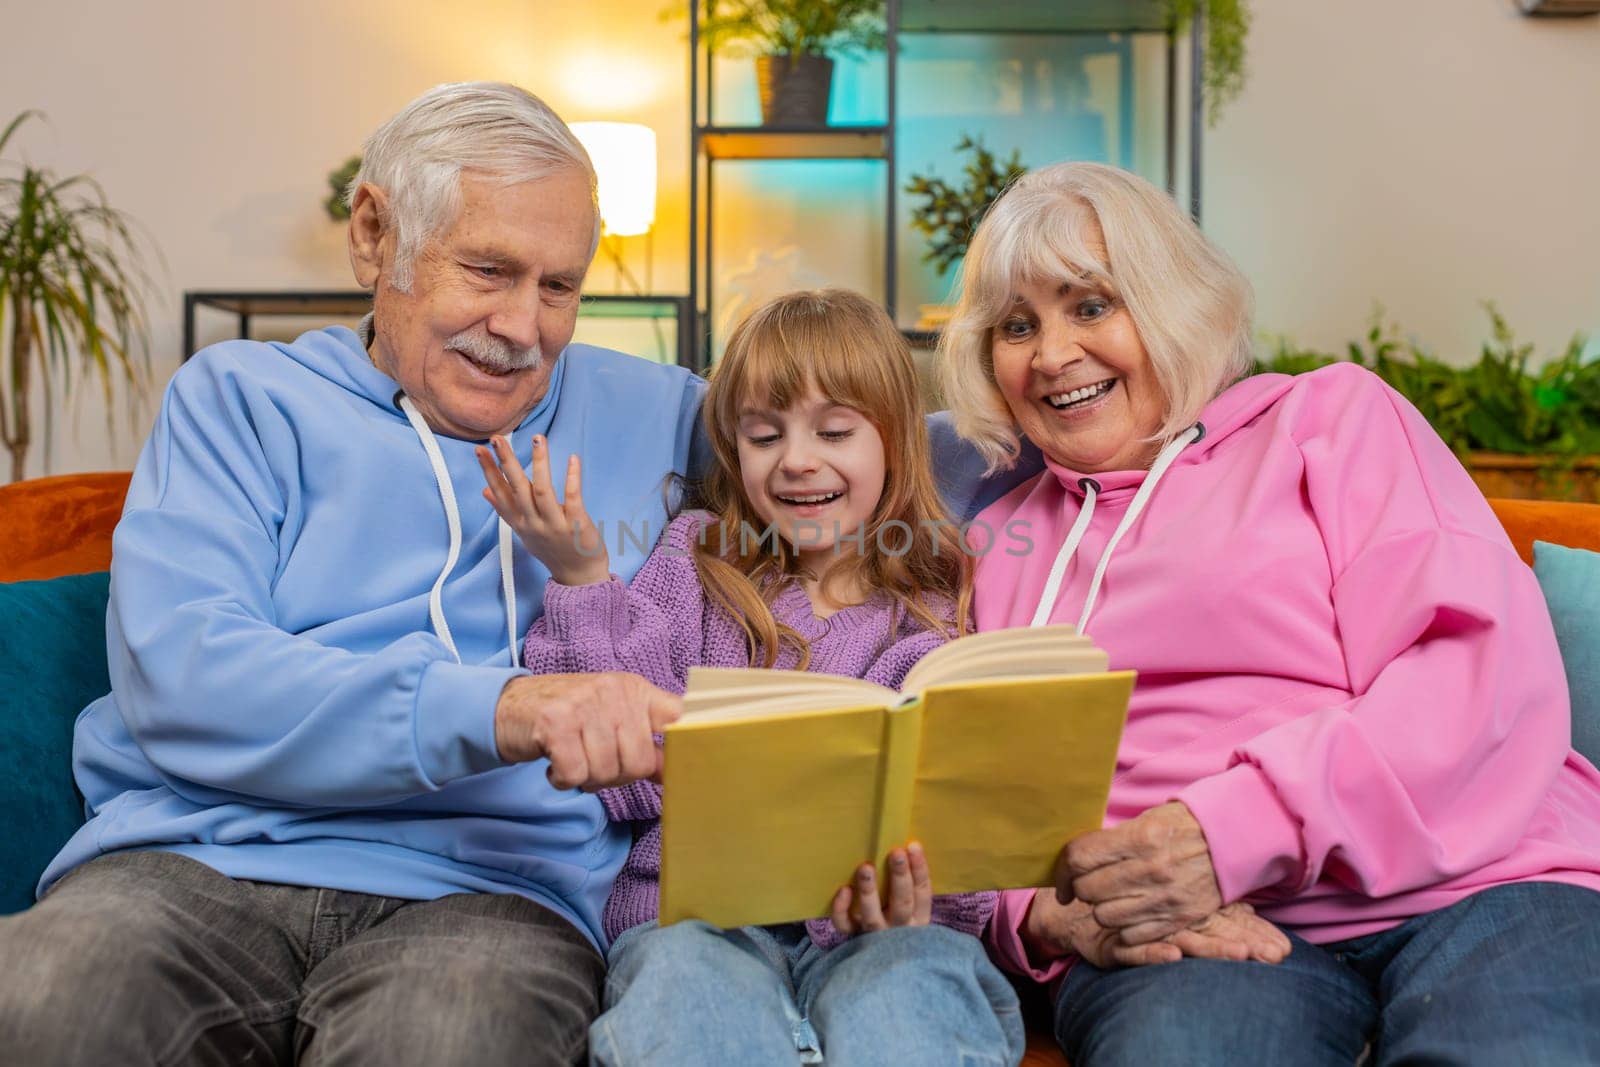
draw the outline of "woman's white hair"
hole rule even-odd
[[[1009,187],[986,213],[971,241],[959,278],[960,297],[940,343],[939,378],[958,433],[976,446],[994,471],[1014,464],[1019,445],[1018,428],[994,380],[992,353],[994,330],[1010,312],[1019,283],[1061,281],[1105,291],[1126,305],[1166,401],[1162,423],[1152,439],[1163,444],[1194,423],[1204,406],[1249,370],[1253,359],[1251,329],[1253,297],[1249,283],[1228,257],[1213,245],[1167,195],[1135,174],[1103,164],[1071,161],[1028,172]]]
[[[365,143],[360,169],[345,191],[347,205],[361,183],[370,183],[387,193],[389,209],[382,225],[395,228],[394,287],[409,292],[415,258],[428,241],[456,221],[461,205],[460,177],[464,170],[505,185],[540,179],[564,168],[577,168],[586,175],[595,206],[594,247],[598,245],[600,231],[595,171],[583,146],[556,113],[538,97],[512,84],[497,82],[444,83],[426,92],[377,129]]]

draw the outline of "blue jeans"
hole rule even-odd
[[[590,1029],[592,1065],[767,1065],[828,1063],[832,1067],[875,1064],[946,1064],[978,1067],[1018,1063],[1025,1044],[1017,994],[987,958],[980,940],[939,926],[901,927],[858,936],[827,952],[816,948],[800,924],[722,930],[699,922],[682,922],[660,929],[653,922],[627,931],[611,947],[603,1013]]]
[[[1168,1064],[1354,1064],[1370,1043],[1373,1064],[1575,1065],[1600,1063],[1600,892],[1556,883],[1522,883],[1492,888],[1378,934],[1319,946],[1294,936],[1292,954],[1280,965],[1187,959],[1171,964],[1105,972],[1080,962],[1070,971],[1056,1003],[1055,1034],[1074,1067]]]

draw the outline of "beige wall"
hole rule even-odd
[[[20,141],[30,157],[64,171],[91,170],[114,202],[156,235],[169,268],[153,310],[156,379],[163,382],[177,364],[184,288],[343,287],[350,283],[339,229],[320,213],[325,173],[357,149],[364,133],[417,92],[440,81],[482,77],[514,79],[542,94],[569,119],[628,119],[650,123],[660,134],[660,208],[654,244],[655,287],[674,292],[685,282],[686,67],[679,27],[656,18],[663,0],[579,3],[501,0],[446,4],[408,0],[277,0],[270,4],[93,0],[44,5],[8,0],[0,49],[0,122],[25,106],[44,109],[52,120]],[[1241,263],[1258,286],[1261,328],[1327,347],[1357,334],[1376,299],[1408,329],[1449,356],[1472,352],[1484,332],[1476,301],[1492,296],[1524,334],[1549,348],[1577,328],[1600,334],[1600,22],[1520,19],[1505,0],[1255,0],[1251,86],[1206,140],[1206,227]],[[110,438],[93,392],[56,430],[53,472],[131,466],[151,412]],[[226,322],[212,319],[200,340],[225,336]],[[840,262],[837,275],[854,280],[859,263]],[[42,473],[42,450],[36,447],[29,474]],[[600,264],[595,280],[608,289],[611,271]]]
[[[518,0],[274,0],[267,4],[232,0],[69,0],[57,6],[2,0],[9,12],[0,23],[0,123],[25,106],[46,110],[51,122],[20,139],[31,158],[64,171],[90,170],[101,180],[112,203],[133,215],[154,234],[167,259],[166,281],[152,305],[155,378],[163,383],[176,366],[181,342],[181,293],[188,288],[352,288],[341,229],[321,212],[326,173],[356,151],[370,130],[414,95],[439,82],[477,78],[509,79],[533,88],[569,119],[626,119],[648,123],[662,133],[655,285],[668,292],[684,287],[687,163],[685,102],[687,63],[678,27],[658,20],[659,0],[601,3]],[[52,472],[131,467],[153,414],[153,399],[134,431],[107,437],[100,398],[91,390],[83,397],[75,434],[69,418],[58,427]],[[200,341],[224,338],[231,326],[226,316],[206,318]],[[306,321],[264,324],[292,336]],[[42,473],[42,448],[34,447],[28,473]],[[601,264],[596,274],[609,287],[611,272]]]
[[[1237,259],[1257,287],[1259,327],[1326,348],[1357,336],[1376,299],[1413,335],[1453,361],[1472,358],[1489,331],[1478,301],[1493,298],[1519,332],[1548,351],[1583,329],[1600,350],[1600,19],[1528,19],[1506,0],[1254,0],[1250,85],[1206,142],[1206,227]]]

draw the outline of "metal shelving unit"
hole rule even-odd
[[[882,302],[894,318],[897,299],[897,250],[902,222],[897,216],[897,95],[899,88],[898,42],[902,36],[921,34],[995,35],[1000,34],[1054,35],[1161,34],[1166,41],[1165,114],[1166,185],[1177,192],[1179,41],[1167,28],[1165,0],[1001,0],[982,4],[964,0],[885,0],[886,33],[892,46],[885,51],[886,121],[871,125],[836,125],[813,128],[717,125],[713,111],[713,57],[702,47],[699,26],[702,0],[691,4],[690,33],[690,135],[688,299],[693,320],[692,343],[694,366],[705,369],[712,350],[714,268],[713,223],[718,165],[753,160],[876,160],[882,162],[885,236]],[[1188,73],[1188,181],[1191,214],[1200,218],[1200,168],[1203,127],[1202,68],[1203,32],[1198,14],[1189,33],[1191,50]]]

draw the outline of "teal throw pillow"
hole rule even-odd
[[[32,905],[38,879],[45,867],[83,821],[83,806],[71,774],[72,735],[76,717],[87,704],[110,691],[104,642],[109,575],[103,572],[38,581],[0,583],[0,915],[22,910]]]
[[[1534,541],[1534,568],[1548,605],[1563,658],[1572,704],[1574,748],[1594,763],[1600,766],[1600,553]]]

